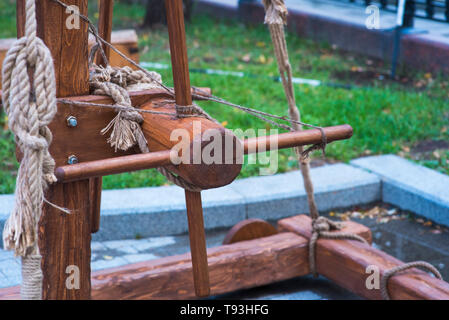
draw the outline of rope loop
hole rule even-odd
[[[343,232],[334,232],[343,229],[343,224],[338,222],[333,221],[323,216],[320,216],[313,220],[312,221],[312,233],[311,237],[309,241],[309,266],[312,273],[316,278],[318,275],[316,268],[316,253],[315,255],[316,248],[316,244],[319,238],[331,239],[336,240],[354,240],[359,241],[363,243],[368,244],[366,240],[360,236],[355,234]]]
[[[388,292],[388,280],[393,276],[400,272],[413,268],[420,268],[432,273],[438,280],[443,280],[443,278],[439,271],[432,265],[424,261],[414,261],[416,262],[411,262],[403,264],[388,270],[384,272],[381,279],[380,288],[383,300],[391,300],[390,296]]]

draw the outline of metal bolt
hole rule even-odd
[[[76,127],[77,125],[77,118],[73,116],[69,116],[66,120],[67,121],[67,125],[70,127]]]
[[[78,158],[74,155],[72,155],[68,157],[68,164],[70,165],[79,163],[78,162]]]

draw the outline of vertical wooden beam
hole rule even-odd
[[[200,192],[193,192],[185,190],[186,205],[188,221],[190,246],[192,259],[192,266],[194,282],[196,296],[203,297],[210,295],[209,273],[208,266],[206,243],[205,236],[202,205],[201,194]]]
[[[43,299],[89,299],[91,286],[90,281],[91,199],[89,195],[89,179],[70,183],[57,184],[50,187],[46,193],[46,199],[52,203],[69,209],[73,212],[68,215],[45,204],[39,227],[39,245],[42,257],[43,283]],[[61,6],[50,0],[37,1],[37,10],[38,36],[42,38],[51,51],[54,60],[57,83],[57,93],[58,97],[89,94],[89,77],[87,60],[88,52],[88,40],[87,25],[80,20],[80,29],[68,29],[65,22],[69,16]],[[18,36],[23,35],[24,25],[24,0],[17,0],[18,27]],[[76,5],[79,9],[81,14],[87,14],[87,0],[64,0],[65,4]],[[66,286],[66,280],[72,275],[78,281],[68,282],[73,286]]]
[[[111,43],[112,24],[114,0],[99,0],[99,17],[98,28],[100,37],[104,39]],[[98,177],[96,178],[90,179],[90,183],[91,193],[90,191],[91,201],[92,233],[94,233],[98,231],[100,227],[100,216],[102,181],[102,177]],[[103,58],[101,54],[97,53],[96,61],[97,65],[106,66],[106,62]],[[107,58],[110,62],[110,47],[103,44],[103,49]]]
[[[169,36],[173,75],[174,86],[177,104],[183,106],[191,105],[192,101],[189,72],[184,20],[183,9],[183,4],[182,0],[166,0],[165,3],[167,15],[167,21]]]
[[[111,43],[112,24],[114,0],[99,0],[99,15],[98,30],[100,37]],[[100,53],[97,53],[96,63],[97,65],[106,66],[106,63]],[[110,60],[110,47],[104,44],[103,45],[103,49],[108,60]]]
[[[177,104],[183,106],[192,105],[192,100],[189,73],[183,9],[183,0],[166,0],[165,3],[167,15],[167,21],[169,36],[175,94],[175,99]],[[200,192],[185,191],[189,230],[190,243],[195,290],[196,294],[201,297],[210,295],[210,290],[208,266],[202,206]]]
[[[94,233],[98,232],[100,228],[101,208],[101,203],[102,181],[102,177],[97,177],[89,179],[89,186],[90,190],[89,194],[90,198],[90,206],[91,228],[91,232]]]

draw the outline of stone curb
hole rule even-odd
[[[432,220],[437,223],[449,226],[449,176],[416,164],[394,155],[384,155],[356,159],[349,162],[355,166],[367,170],[381,177],[382,181],[382,201],[390,203],[402,209],[413,212]]]
[[[311,169],[311,173],[315,189],[315,195],[320,211],[327,211],[380,201],[386,202],[410,211],[449,227],[449,176],[418,165],[394,155],[384,155],[356,159],[347,164],[334,164]],[[228,228],[245,219],[254,218],[273,220],[304,213],[308,213],[306,193],[304,189],[302,177],[299,171],[237,180],[226,187],[203,191],[203,201],[205,225],[206,229]],[[181,234],[188,232],[183,189],[175,186],[115,190],[106,190],[102,192],[101,218],[101,227],[99,232],[93,235],[93,240],[99,241]],[[14,204],[14,195],[0,195],[0,228],[2,228]]]
[[[306,195],[300,171],[237,180],[226,187],[203,191],[203,201],[205,225],[206,229],[230,227],[245,219],[256,218],[272,220],[308,212]],[[188,232],[184,194],[181,188],[174,186],[116,190],[106,190],[102,192],[101,219],[101,227],[99,232],[93,235],[93,240],[97,241],[180,234]],[[381,182],[377,176],[346,164],[335,164],[312,169],[311,173],[315,188],[315,195],[319,204],[319,209],[323,211],[377,201],[381,200]],[[0,195],[0,227],[2,228],[9,213],[13,207],[14,201],[13,195]]]

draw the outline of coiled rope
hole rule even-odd
[[[35,0],[26,0],[25,5],[26,16],[25,25],[25,36],[16,41],[8,52],[4,61],[2,74],[3,102],[9,121],[9,126],[15,135],[16,143],[23,154],[18,173],[15,194],[15,206],[5,225],[3,235],[4,245],[6,249],[14,250],[15,254],[22,257],[22,279],[21,295],[22,299],[41,299],[42,289],[42,272],[40,267],[41,261],[38,245],[38,225],[42,212],[42,207],[44,200],[44,191],[49,184],[56,182],[56,178],[53,173],[55,164],[48,150],[52,137],[48,126],[57,111],[56,98],[56,84],[52,57],[50,51],[36,34],[37,26],[35,12]]]

